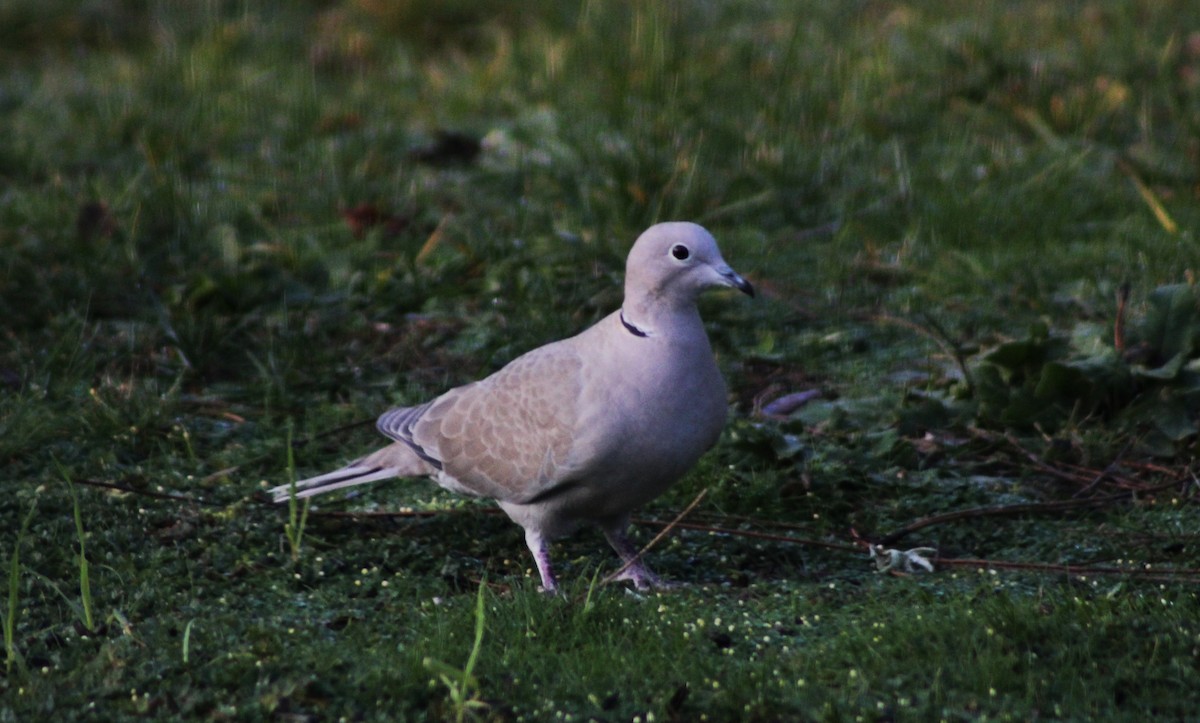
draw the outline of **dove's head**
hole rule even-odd
[[[733,287],[753,297],[754,293],[752,285],[730,267],[724,260],[713,236],[701,226],[687,222],[670,222],[653,225],[637,239],[627,258],[625,289],[627,298],[653,299],[672,306],[680,303],[691,304],[706,289],[720,287]]]

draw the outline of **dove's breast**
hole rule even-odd
[[[726,385],[713,358],[711,348],[697,317],[694,332],[673,337],[623,337],[610,330],[609,344],[591,344],[594,354],[583,360],[587,384],[582,389],[571,457],[574,480],[582,481],[576,506],[588,518],[607,518],[625,514],[656,497],[691,468],[716,441],[727,419]],[[612,317],[598,325],[598,330],[613,321]]]

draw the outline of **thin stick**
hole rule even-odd
[[[294,449],[303,447],[315,441],[331,436],[337,435],[356,428],[368,426],[375,423],[375,419],[365,419],[332,428],[300,439],[293,442]],[[244,467],[255,465],[274,458],[277,453],[272,451],[251,458],[231,467],[222,469],[201,478],[201,482],[206,482],[230,475]]]
[[[1125,327],[1125,319],[1127,307],[1131,291],[1131,283],[1126,281],[1118,288],[1117,295],[1117,305],[1114,323],[1114,338],[1113,342],[1115,350],[1120,353],[1124,352],[1126,347],[1124,331]]]
[[[673,526],[678,528],[768,541],[779,542],[851,552],[859,552],[862,546],[799,537],[706,525],[698,523],[679,522],[678,518],[674,522],[668,523],[658,520],[642,519],[635,519],[634,524],[650,526]]]
[[[935,559],[936,565],[985,569],[1006,569],[1010,570],[1059,573],[1072,576],[1089,575],[1127,575],[1133,577],[1152,579],[1164,579],[1172,581],[1193,581],[1200,577],[1200,569],[1194,568],[1173,569],[1169,568],[1124,568],[1109,566],[1095,566],[1006,561],[968,558],[939,558]]]
[[[1136,437],[1131,437],[1114,458],[1104,469],[1100,471],[1090,483],[1081,489],[1072,496],[1074,498],[1083,498],[1093,490],[1107,477],[1113,474],[1120,464],[1123,458],[1137,439]]]
[[[681,521],[693,511],[707,494],[706,488],[670,522],[634,517],[632,524],[664,528],[626,564],[603,580],[606,585],[625,571],[675,528],[849,552],[859,552],[868,540],[852,544]],[[964,558],[937,558],[937,563],[944,566],[1017,570],[1072,575],[1126,575],[1149,581],[1176,582],[1200,582],[1200,569],[1129,569],[1105,566],[1096,567]],[[1095,507],[1130,499],[1133,493],[1125,491],[1107,496],[1039,503],[981,507],[954,511],[919,519],[879,539],[879,544],[888,545],[917,530],[942,523],[987,516],[1049,513]],[[449,510],[351,511],[313,511],[312,517],[351,518],[426,518],[469,511],[474,513],[500,514],[499,508],[471,506]],[[209,506],[221,504],[177,494],[152,491],[88,479],[73,480],[80,484],[152,497]],[[1181,484],[1181,472],[1150,463],[1132,461],[1125,464],[1152,472],[1177,475],[1172,481],[1138,489],[1139,493],[1155,493]],[[761,526],[802,529],[800,525],[778,521],[756,519],[742,516],[729,516],[716,519],[744,522]],[[1034,460],[1035,456],[1010,438],[1000,437]],[[1055,469],[1066,478],[1078,479],[1082,476]],[[999,437],[979,430],[978,437],[993,439]],[[1115,461],[1104,472],[1115,466]]]
[[[1051,502],[985,506],[947,512],[918,519],[896,530],[880,539],[879,544],[890,545],[917,530],[947,522],[991,516],[1006,516],[1026,514],[1041,514],[1081,508],[1093,507],[1128,498],[1130,494],[1124,492],[1106,497]]]
[[[922,314],[925,326],[909,319],[885,314],[872,315],[871,320],[878,322],[897,325],[914,331],[934,341],[947,354],[952,358],[962,375],[968,391],[973,391],[975,384],[965,356],[960,346],[936,320],[928,314]]]
[[[223,506],[217,502],[207,501],[184,495],[140,489],[119,484],[89,479],[74,479],[74,483],[87,486],[113,490],[131,494],[161,499],[166,499],[185,502],[192,504],[214,507]]]
[[[968,427],[968,432],[974,437],[991,442],[1003,441],[1023,456],[1040,471],[1065,481],[1086,486],[1092,484],[1101,471],[1067,463],[1062,463],[1058,466],[1047,463],[1035,453],[1026,448],[1010,434],[997,434],[975,427]],[[1115,474],[1115,468],[1122,466],[1138,466],[1145,467],[1143,463],[1121,461],[1119,465],[1114,462],[1102,474],[1125,488],[1144,492],[1162,488],[1160,487],[1146,487],[1127,477]],[[1178,476],[1176,471],[1158,467],[1149,470]],[[1120,455],[1127,451],[1129,443]]]
[[[1083,498],[1041,503],[1031,503],[978,507],[948,512],[919,519],[887,535],[879,540],[879,544],[892,544],[910,533],[923,528],[946,522],[989,516],[998,516],[1047,513],[1102,506],[1130,499],[1134,492],[1126,491],[1100,497]],[[1178,479],[1166,483],[1138,490],[1142,493],[1150,493],[1164,490],[1179,485]]]
[[[462,512],[479,512],[487,514],[493,514],[501,512],[499,508],[478,506],[451,509],[435,510],[404,510],[388,511],[380,510],[358,511],[332,510],[314,510],[308,515],[312,518],[336,518],[359,519],[384,518],[411,518],[415,519],[426,518]]]

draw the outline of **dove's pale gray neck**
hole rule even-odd
[[[621,323],[633,336],[644,337],[657,336],[661,329],[691,329],[690,324],[699,324],[700,320],[695,298],[691,295],[675,293],[670,294],[640,293],[630,293],[627,288],[626,298],[619,313]]]

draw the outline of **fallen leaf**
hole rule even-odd
[[[763,417],[778,418],[786,417],[812,400],[821,396],[821,390],[812,389],[783,395],[762,407],[761,412]]]

